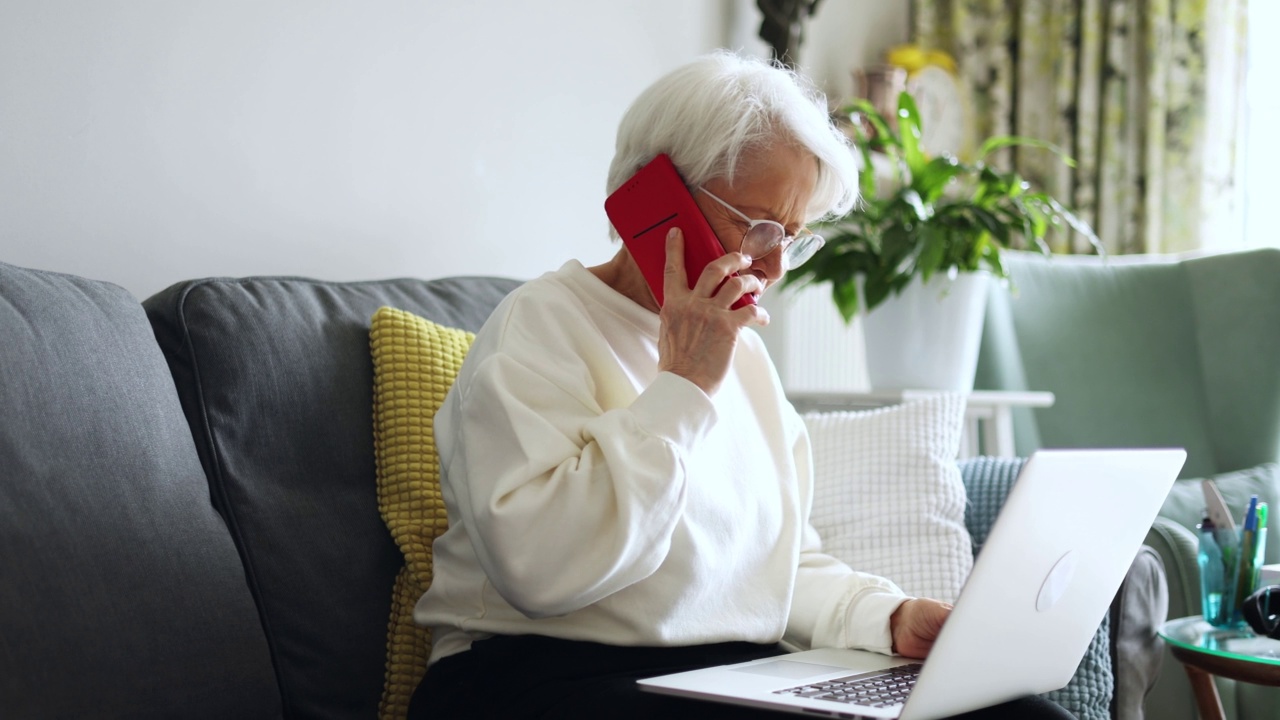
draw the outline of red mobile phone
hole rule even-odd
[[[708,263],[726,253],[669,157],[662,153],[642,168],[606,199],[605,210],[611,222],[640,268],[659,305],[664,303],[663,288],[666,234],[671,227],[678,227],[683,231],[685,264],[689,287],[693,287]],[[732,307],[736,309],[755,302],[754,296],[748,293],[739,298]]]

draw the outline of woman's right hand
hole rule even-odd
[[[893,612],[890,618],[890,629],[893,652],[906,657],[921,659],[926,657],[931,649],[938,634],[953,608],[951,604],[937,600],[924,598],[914,598],[906,601]]]
[[[745,293],[761,293],[765,288],[764,282],[754,274],[745,272],[751,265],[751,258],[737,252],[726,254],[708,264],[690,290],[684,262],[683,235],[679,229],[673,229],[667,234],[663,292],[665,301],[660,311],[659,370],[673,372],[693,382],[709,395],[713,395],[727,375],[740,330],[749,325],[765,326],[769,321],[768,312],[753,303],[734,310],[730,307]]]

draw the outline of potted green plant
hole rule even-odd
[[[867,100],[856,100],[841,110],[852,118],[853,144],[862,161],[860,204],[844,216],[823,224],[820,231],[827,243],[813,258],[787,275],[783,286],[830,284],[832,299],[847,324],[861,312],[865,313],[867,364],[873,388],[914,387],[971,390],[988,277],[1008,278],[1000,253],[1008,248],[1035,248],[1047,254],[1051,251],[1044,238],[1051,228],[1066,227],[1082,233],[1100,253],[1103,247],[1091,227],[1049,194],[1034,189],[1018,173],[999,170],[985,163],[989,155],[1002,147],[1025,146],[1050,151],[1071,167],[1075,163],[1059,147],[1027,137],[1001,136],[985,140],[974,163],[964,163],[949,155],[927,156],[920,145],[921,119],[912,95],[900,93],[896,123],[890,123]],[[949,364],[949,375],[960,380],[877,380],[874,356],[894,341],[872,337],[875,324],[886,325],[886,334],[900,339],[911,329],[923,336],[881,365],[903,372],[929,354]],[[964,308],[938,313],[937,329],[922,326],[920,304],[944,301]],[[947,333],[965,333],[958,350],[937,347]],[[897,304],[905,293],[913,307],[896,313],[876,308]],[[874,168],[888,164],[891,183],[882,188]]]

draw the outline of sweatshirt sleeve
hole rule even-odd
[[[808,437],[798,416],[794,419],[799,425],[794,446],[804,511],[801,525],[802,541],[790,615],[784,640],[790,645],[801,648],[832,647],[861,649],[890,654],[892,645],[889,623],[891,614],[909,598],[896,584],[883,577],[855,571],[834,557],[822,552],[820,536],[810,522],[813,492],[813,475]]]
[[[568,387],[565,373],[542,371],[503,351],[483,358],[468,376],[462,396],[445,405],[450,417],[437,418],[437,429],[453,435],[455,447],[442,455],[447,475],[463,480],[453,485],[462,517],[485,572],[505,599],[530,618],[560,616],[594,603],[652,574],[665,559],[686,498],[686,456],[716,420],[712,401],[688,379],[662,372],[626,407],[601,410],[585,385]]]

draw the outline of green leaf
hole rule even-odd
[[[913,178],[924,170],[925,159],[919,145],[922,132],[922,122],[916,105],[911,95],[906,92],[901,92],[898,99],[898,125],[900,141],[906,163]]]
[[[926,221],[934,214],[932,206],[926,204],[922,199],[918,192],[913,189],[905,191],[902,195],[902,201],[913,211],[915,219],[921,221]]]
[[[928,161],[921,170],[912,176],[912,188],[927,202],[933,202],[937,201],[948,184],[957,176],[969,170],[951,155],[940,155]]]
[[[1008,246],[1009,236],[1009,229],[995,214],[981,207],[975,207],[968,209],[971,215],[979,226],[996,238],[1003,246]]]
[[[985,259],[992,271],[997,277],[1004,278],[1008,278],[1008,273],[1002,262],[1001,255],[1001,251],[995,245],[988,248]]]
[[[1012,210],[1005,209],[1010,222],[1016,222],[1021,223],[1024,240],[1035,245],[1040,252],[1045,255],[1051,255],[1051,249],[1044,239],[1046,233],[1048,229],[1048,222],[1039,202],[1033,200],[1028,202],[1022,197],[1012,198],[1010,202]]]
[[[980,167],[973,199],[975,203],[989,202],[988,198],[998,198],[1007,195],[1010,183],[1010,179],[1008,175],[1000,173],[988,166],[984,165]]]
[[[864,198],[873,197],[877,194],[877,184],[869,141],[861,124],[855,120],[853,126],[855,137],[854,144],[861,156],[863,165],[859,173],[859,187],[860,193]]]
[[[1052,209],[1055,215],[1060,217],[1077,232],[1085,236],[1089,241],[1091,245],[1099,255],[1107,255],[1104,245],[1091,226],[1066,208],[1053,198],[1047,195],[1043,195],[1043,199]]]
[[[867,252],[872,255],[877,256],[883,253],[883,248],[882,235],[879,231],[879,227],[871,226],[866,229],[866,234],[861,236]]]
[[[890,277],[883,274],[869,274],[865,276],[864,287],[864,292],[867,312],[869,312],[885,300],[893,289],[890,283]],[[846,315],[846,320],[850,319]]]
[[[1031,222],[1032,226],[1032,237],[1037,241],[1042,241],[1044,236],[1048,229],[1048,222],[1040,204],[1036,203],[1028,204],[1024,203],[1022,198],[1015,198],[1013,202]]]
[[[976,237],[965,259],[964,265],[963,269],[972,271],[980,268],[983,259],[989,250],[998,246],[990,242],[991,234],[984,232]]]
[[[880,265],[887,268],[898,268],[905,260],[909,259],[918,246],[917,240],[912,231],[908,226],[900,224],[891,224],[884,228],[879,238]]]
[[[1076,167],[1076,162],[1064,149],[1052,143],[1022,136],[996,136],[985,141],[978,154],[978,161],[982,161],[991,153],[1004,147],[1017,146],[1025,146],[1048,150],[1056,155],[1069,167]]]
[[[897,137],[891,130],[886,120],[870,102],[864,99],[856,99],[840,111],[847,114],[855,114],[867,120],[872,126],[875,131],[876,141],[889,147],[901,147],[901,143]],[[853,118],[854,124],[859,125],[858,118]]]
[[[846,324],[850,323],[857,313],[858,309],[858,298],[855,279],[850,278],[843,281],[832,283],[832,297]]]
[[[922,280],[927,281],[942,267],[947,247],[947,243],[945,235],[932,226],[927,226],[919,233],[924,248],[917,259],[916,268],[921,274]]]

